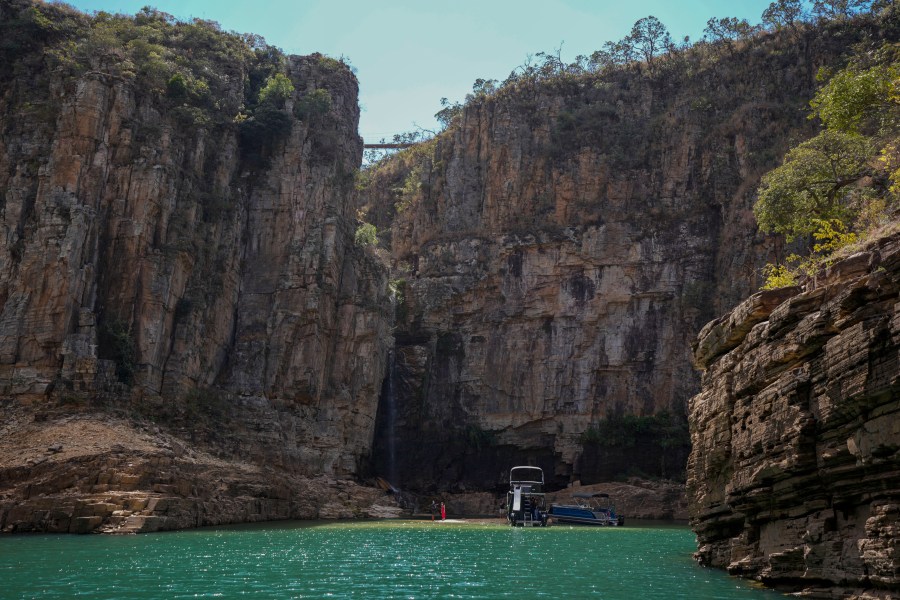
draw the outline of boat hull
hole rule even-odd
[[[569,524],[595,526],[619,526],[618,520],[614,519],[602,520],[594,518],[566,517],[550,514],[549,517],[556,524]]]
[[[548,516],[555,523],[561,523],[596,526],[619,526],[619,519],[606,513],[599,513],[575,506],[567,506],[551,505]]]

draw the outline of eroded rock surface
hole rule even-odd
[[[74,56],[99,25],[65,7],[17,0],[0,5],[0,23],[12,41],[2,51],[16,59],[0,67],[0,397],[37,414],[84,416],[128,419],[137,424],[155,423],[179,445],[236,464],[235,486],[269,486],[283,475],[295,491],[307,477],[349,478],[368,460],[390,335],[387,270],[355,243],[356,201],[353,179],[361,159],[357,81],[346,64],[320,55],[259,62],[273,51],[203,22],[173,24],[152,10],[139,17],[159,28],[154,44],[198,43],[175,64],[135,64],[123,59],[124,47],[93,47],[80,67],[75,56],[47,66],[68,34]],[[106,494],[100,489],[158,494],[154,486],[176,487],[180,498],[200,498],[216,489],[187,483],[195,476],[202,480],[203,465],[130,444],[124,435],[120,452],[107,449],[71,457],[66,445],[40,465],[12,464],[3,479],[7,501],[37,501],[34,493],[21,491],[30,481],[45,494]],[[275,69],[294,87],[282,104],[247,117],[248,105]],[[207,83],[216,95],[194,101],[168,79],[175,70]],[[248,513],[252,519],[313,512],[278,507]],[[169,519],[182,524],[217,521],[217,507],[204,517]],[[169,70],[159,86],[146,78],[153,65]],[[266,114],[271,118],[253,130],[243,125]],[[7,514],[6,526],[33,518]],[[124,488],[115,474],[138,481]],[[134,36],[146,30],[124,20]],[[284,491],[260,495],[285,501]]]
[[[372,518],[398,517],[403,513],[394,496],[374,487],[364,487],[352,481],[325,476],[307,477],[262,464],[214,456],[152,425],[136,426],[129,420],[110,418],[109,414],[48,415],[4,404],[5,423],[0,430],[0,532],[137,533],[231,523],[291,519]]]
[[[698,561],[737,574],[827,597],[864,593],[869,597],[895,597],[900,591],[900,555],[896,546],[900,527],[900,236],[894,235],[830,267],[804,288],[757,293],[729,314],[704,328],[695,345],[695,358],[704,371],[702,392],[690,400],[692,451],[688,465],[688,489],[692,525],[698,536]]]
[[[802,46],[781,36],[760,36],[726,57],[691,52],[671,57],[666,69],[651,76],[629,68],[595,77],[562,77],[542,83],[523,78],[494,94],[478,95],[449,129],[434,141],[400,154],[371,172],[363,195],[371,220],[390,233],[390,247],[401,300],[397,308],[396,365],[392,372],[395,418],[380,421],[375,450],[380,473],[391,469],[387,439],[391,439],[400,486],[503,489],[508,467],[525,462],[541,466],[555,487],[578,479],[588,484],[634,473],[669,478],[681,473],[688,452],[685,405],[700,387],[687,349],[705,322],[738,304],[761,285],[760,270],[775,252],[777,242],[758,233],[752,211],[757,184],[795,134],[802,138],[817,65],[836,59],[865,28],[809,33]],[[638,420],[663,415],[672,419],[655,434],[645,436]],[[753,311],[720,335],[733,342],[753,323]],[[606,436],[610,422],[622,435]]]
[[[354,247],[352,178],[339,179],[338,172],[352,173],[362,152],[357,127],[356,85],[351,75],[324,71],[314,59],[293,58],[292,76],[312,89],[328,89],[335,105],[323,132],[297,121],[286,141],[272,152],[267,168],[251,170],[240,158],[235,131],[180,133],[171,118],[140,102],[129,83],[93,73],[76,82],[75,93],[64,100],[49,143],[31,146],[0,141],[0,171],[17,175],[1,182],[6,198],[0,259],[0,392],[26,400],[86,398],[104,395],[142,406],[220,403],[236,411],[241,427],[256,432],[231,440],[266,461],[302,471],[352,473],[369,448],[388,341],[387,291],[384,271]],[[140,144],[136,131],[140,127],[159,130],[159,139]],[[334,138],[330,157],[317,152],[317,138]],[[28,174],[9,167],[32,159],[42,166]],[[204,203],[222,204],[214,216]],[[123,390],[113,372],[131,386]],[[9,119],[17,107],[5,106]]]

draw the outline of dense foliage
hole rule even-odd
[[[811,101],[812,117],[818,119],[823,127],[818,135],[799,144],[788,152],[782,164],[763,176],[759,190],[759,199],[754,209],[762,230],[784,234],[788,239],[801,238],[808,240],[812,251],[810,257],[790,256],[788,261],[797,265],[793,270],[782,265],[769,267],[766,287],[771,288],[792,283],[802,274],[814,274],[818,266],[835,252],[894,220],[900,203],[900,60],[900,44],[887,44],[875,53],[859,53],[844,68],[833,74],[822,72],[822,78],[827,80]]]
[[[363,247],[377,244],[377,229],[374,225],[367,223],[362,223],[356,230],[354,236],[354,240],[356,244]]]
[[[826,130],[819,135],[791,149],[785,157],[783,165],[764,175],[759,191],[759,200],[755,207],[759,226],[765,230],[785,234],[790,240],[798,236],[810,236],[818,230],[822,221],[837,220],[844,223],[851,222],[863,201],[858,198],[863,189],[852,186],[871,172],[870,163],[875,151],[871,140],[862,135],[840,131]]]
[[[703,52],[708,48],[715,51],[724,48],[732,51],[737,43],[746,42],[755,36],[786,28],[798,32],[800,28],[815,22],[824,22],[850,18],[863,13],[874,15],[896,9],[890,0],[816,0],[809,12],[803,0],[776,0],[761,14],[762,25],[756,27],[743,19],[726,17],[709,19],[702,40],[692,44],[688,38],[676,42],[662,22],[652,15],[639,19],[633,26],[629,34],[617,41],[608,41],[589,56],[577,56],[572,63],[565,63],[561,58],[561,48],[551,52],[540,52],[528,57],[525,63],[514,70],[505,81],[477,79],[465,104],[449,102],[445,97],[441,99],[442,109],[435,115],[440,124],[445,127],[461,115],[464,105],[485,97],[515,89],[521,85],[541,81],[550,82],[593,74],[601,74],[624,68],[645,70],[652,76],[663,63],[676,64],[686,51]]]
[[[90,72],[129,81],[140,101],[148,101],[176,120],[179,131],[189,133],[199,128],[237,128],[245,157],[251,160],[263,158],[269,148],[289,134],[295,119],[308,120],[332,109],[328,90],[314,89],[298,102],[293,111],[287,109],[298,82],[292,81],[285,55],[256,35],[223,31],[216,22],[199,19],[180,21],[166,13],[146,6],[133,16],[100,11],[88,16],[62,4],[35,3],[29,0],[0,0],[0,84],[29,81],[27,106],[42,108],[50,119],[59,102],[59,94],[50,94],[50,85],[70,85]],[[344,63],[321,57],[344,69]]]

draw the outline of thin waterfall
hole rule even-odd
[[[386,437],[387,459],[387,478],[390,484],[396,488],[400,488],[397,476],[396,435],[395,431],[397,414],[395,387],[395,370],[396,362],[394,350],[390,350],[388,356],[388,370],[384,401],[385,403],[386,425],[385,429]]]

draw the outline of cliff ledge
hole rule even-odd
[[[900,235],[894,234],[831,266],[804,289],[794,288],[756,293],[729,314],[706,325],[694,345],[696,363],[704,371],[702,392],[690,400],[690,423],[693,448],[688,462],[688,493],[692,526],[698,535],[698,561],[814,597],[895,597],[900,588],[900,557],[896,544],[900,513],[900,249]]]

